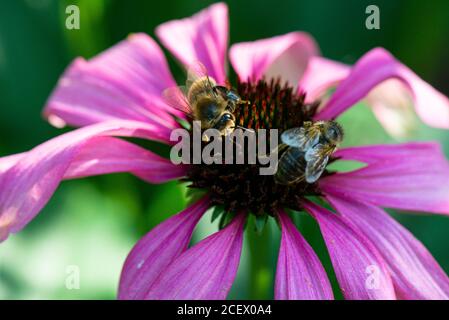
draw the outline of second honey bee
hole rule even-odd
[[[318,121],[316,122],[304,122],[303,127],[299,127],[286,130],[282,133],[281,138],[282,143],[280,147],[282,154],[279,160],[277,171],[274,178],[277,183],[287,185],[305,180],[308,183],[315,183],[324,171],[331,155],[336,149],[343,139],[344,134],[340,125],[334,121]]]
[[[232,90],[226,87],[218,85],[212,77],[208,76],[206,68],[201,63],[197,62],[188,68],[188,75],[185,87],[179,87],[169,88],[164,91],[164,96],[167,103],[173,107],[187,114],[193,120],[201,121],[201,129],[205,130],[210,128],[217,129],[223,136],[231,134],[236,127],[235,118],[233,113],[238,104],[245,104],[248,102],[241,99],[239,95]],[[209,137],[206,134],[202,134],[202,141],[209,141]]]

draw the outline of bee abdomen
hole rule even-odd
[[[304,158],[305,153],[298,148],[294,148],[290,147],[283,153],[279,160],[278,167],[277,171],[274,178],[277,183],[282,184],[291,184],[303,180],[306,166],[306,162]]]

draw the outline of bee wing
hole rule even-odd
[[[208,76],[208,72],[207,69],[200,61],[196,60],[188,66],[187,71],[187,80],[194,81],[195,81],[200,78],[206,76]]]
[[[281,141],[289,146],[298,148],[303,151],[307,150],[312,146],[318,143],[320,135],[318,134],[310,134],[310,130],[303,127],[295,127],[297,128],[292,128],[285,131],[281,134]]]
[[[190,65],[189,66],[187,72],[187,77],[186,84],[187,90],[199,79],[206,77],[207,77],[208,81],[200,82],[202,83],[206,86],[205,89],[209,90],[215,93],[213,89],[216,84],[214,79],[209,76],[206,68],[200,61],[196,61]]]
[[[189,103],[185,94],[185,87],[172,87],[164,90],[163,93],[164,101],[170,106],[186,114],[190,114],[192,113],[192,109]]]
[[[329,146],[321,144],[317,144],[312,148],[308,149],[305,155],[305,159],[307,163],[305,173],[305,178],[308,183],[313,183],[318,180],[318,179],[324,171],[327,164],[329,160],[329,156],[331,155],[335,148],[333,146]]]
[[[304,145],[307,141],[307,137],[305,136],[306,130],[302,127],[295,127],[297,128],[292,128],[285,131],[281,134],[281,141],[285,144],[289,146],[298,148],[303,149]]]

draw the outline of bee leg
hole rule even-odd
[[[203,133],[202,137],[202,141],[205,142],[209,142],[210,141],[210,137],[205,133]]]
[[[313,124],[312,121],[304,121],[303,126],[305,128],[310,128],[312,125]]]
[[[226,109],[232,113],[234,112],[236,108],[236,104],[234,103],[228,102],[227,107],[226,105]]]

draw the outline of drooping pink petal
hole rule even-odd
[[[341,195],[378,206],[433,213],[449,214],[449,165],[439,145],[435,143],[407,143],[396,145],[381,145],[345,148],[336,152],[335,156],[348,160],[354,160],[368,163],[368,165],[355,171],[338,173],[320,179],[320,188],[327,193]]]
[[[334,208],[342,215],[346,217],[353,222],[366,237],[378,248],[390,271],[397,295],[400,299],[449,299],[449,279],[442,269],[421,242],[380,208],[370,205],[346,199],[342,197],[328,195],[327,198]]]
[[[228,42],[228,9],[226,4],[222,3],[216,3],[188,18],[166,22],[156,28],[156,34],[165,47],[180,61],[186,66],[192,65],[195,61],[200,61],[207,69],[210,76],[214,78],[217,82],[223,84],[226,78],[226,53]]]
[[[0,175],[7,171],[10,168],[20,160],[25,154],[26,153],[18,153],[20,154],[15,154],[3,157],[0,158]]]
[[[371,108],[376,117],[388,133],[393,136],[399,138],[405,138],[410,133],[411,133],[417,124],[416,117],[413,107],[413,101],[407,86],[404,83],[397,79],[388,79],[377,86],[366,96],[366,102]]]
[[[438,143],[430,142],[408,142],[410,143],[394,144],[384,144],[363,146],[349,147],[339,149],[334,154],[335,157],[345,160],[353,160],[363,162],[369,164],[378,164],[401,160],[406,160],[412,157],[422,160],[429,157],[443,161],[445,158],[442,152],[441,147]],[[414,158],[409,161],[413,162]]]
[[[302,236],[290,219],[284,211],[279,211],[279,218],[282,228],[282,235],[276,272],[275,291],[275,299],[282,300],[329,300],[333,299],[333,292],[326,273],[321,263],[311,247]]]
[[[118,172],[129,172],[150,183],[161,183],[184,176],[186,168],[181,165],[174,165],[171,161],[133,144],[113,137],[95,137],[85,142],[73,159],[63,177],[64,180]]]
[[[290,85],[296,86],[307,68],[308,63],[312,56],[317,55],[319,51],[315,42],[311,36],[306,33],[300,32],[293,32],[287,34],[257,41],[251,42],[239,43],[231,46],[229,55],[232,64],[239,77],[243,81],[250,80],[254,82],[265,76],[268,78],[275,78],[279,77],[284,81],[289,81]]]
[[[245,214],[239,214],[227,227],[203,240],[177,257],[161,274],[158,279],[151,288],[146,298],[149,299],[162,299],[160,300],[173,299],[218,300],[225,299],[231,287],[238,269],[242,245],[243,235],[243,229],[245,218]]]
[[[366,96],[372,89],[385,80],[395,78],[402,81],[411,92],[415,107],[417,113],[424,122],[431,126],[443,128],[449,128],[449,99],[421,79],[408,68],[395,59],[390,53],[381,48],[375,48],[364,55],[355,65],[352,69],[350,74],[337,88],[325,107],[317,114],[316,119],[331,119],[338,116],[347,109]]]
[[[69,66],[59,81],[57,86],[48,100],[44,113],[51,123],[57,126],[69,125],[82,126],[113,119],[142,121],[159,126],[161,130],[169,131],[178,126],[168,111],[179,115],[165,104],[162,97],[163,90],[176,85],[171,75],[166,61],[162,51],[152,38],[144,34],[133,34],[123,41],[88,61],[78,58]]]
[[[299,86],[302,90],[306,92],[306,102],[308,103],[313,102],[322,97],[328,89],[335,86],[349,75],[351,67],[347,65],[334,61],[318,56],[313,56],[309,61],[307,68],[302,78],[300,79]]]
[[[142,137],[159,139],[158,128],[148,124],[131,121],[111,121],[85,127],[59,136],[40,145],[16,158],[16,162],[0,175],[0,241],[5,239],[9,233],[15,233],[22,229],[43,207],[48,201],[62,179],[103,173],[129,171],[149,181],[156,181],[160,182],[180,175],[184,175],[182,167],[177,167],[153,154],[129,143],[106,137],[111,135]]]
[[[340,287],[345,298],[358,300],[375,299],[389,300],[396,298],[391,278],[384,261],[378,251],[370,241],[363,234],[362,235],[350,221],[319,206],[310,202],[306,202],[303,206],[318,222],[329,252],[331,259]]]
[[[151,286],[173,260],[186,250],[192,235],[195,226],[204,213],[208,209],[209,203],[208,198],[205,197],[190,207],[178,214],[164,221],[144,236],[133,248],[127,258],[122,271],[119,288],[118,299],[143,299]]]

